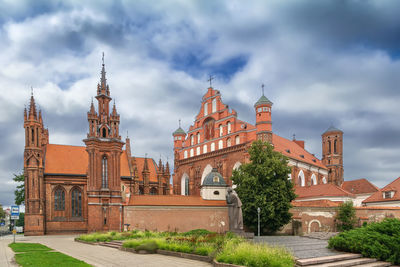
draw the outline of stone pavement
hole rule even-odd
[[[160,266],[165,267],[198,267],[211,267],[209,263],[174,257],[167,256],[156,254],[141,255],[122,251],[112,248],[94,245],[89,245],[73,241],[76,236],[68,235],[51,235],[49,236],[32,236],[27,237],[23,236],[17,236],[17,242],[23,242],[40,243],[58,251],[84,261],[89,264],[99,267],[123,267],[127,266],[134,267],[138,266],[143,267],[156,267]],[[14,265],[9,265],[10,255],[13,257],[13,253],[8,251],[8,243],[12,242],[12,236],[5,236],[0,241],[0,266],[16,266]],[[3,264],[3,255],[6,255],[6,259]]]
[[[258,237],[254,237],[254,242],[260,242],[267,243],[274,246],[278,246],[285,247],[294,254],[295,257],[299,259],[311,258],[341,254],[340,252],[333,250],[327,248],[328,244],[327,240],[322,240],[309,238],[305,237],[295,236],[264,236]]]
[[[8,235],[6,236],[0,236],[0,266],[3,267],[11,267],[18,266],[14,261],[13,259],[14,255],[13,251],[8,247],[8,244],[13,241],[12,236],[13,235]]]

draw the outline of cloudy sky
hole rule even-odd
[[[23,110],[29,99],[32,85],[37,104],[42,108],[45,126],[49,128],[51,143],[80,145],[87,132],[86,113],[100,77],[101,55],[104,50],[108,83],[121,117],[121,134],[129,131],[134,155],[168,159],[172,163],[172,133],[178,126],[178,120],[182,118],[182,127],[187,130],[199,110],[201,98],[207,89],[207,78],[210,73],[215,76],[213,87],[221,91],[224,102],[238,111],[240,119],[255,123],[253,105],[261,95],[260,85],[264,82],[266,95],[273,103],[273,131],[286,138],[296,137],[306,141],[306,149],[321,157],[321,134],[332,124],[344,131],[344,158],[345,180],[367,178],[380,188],[400,175],[400,107],[400,1],[226,1],[210,0],[188,1],[84,1],[30,1],[0,0],[0,204],[9,205],[13,203],[13,174],[22,172],[24,143]]]

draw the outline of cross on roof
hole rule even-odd
[[[104,52],[102,52],[102,63],[104,66]]]
[[[264,84],[262,84],[261,88],[262,86],[262,95],[264,95]]]
[[[179,127],[181,127],[181,119],[179,119]]]
[[[296,140],[296,136],[297,135],[293,134],[293,140]]]
[[[210,85],[211,88],[212,86],[212,80],[215,78],[211,75],[210,75],[208,80],[206,81],[209,81]]]

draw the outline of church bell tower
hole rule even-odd
[[[95,97],[98,103],[97,113],[93,101],[87,114],[89,129],[87,136],[84,140],[88,154],[88,183],[87,187],[88,199],[88,214],[97,214],[100,216],[89,216],[88,221],[88,231],[97,231],[122,230],[122,202],[121,191],[120,168],[120,159],[124,143],[121,139],[119,132],[120,115],[117,112],[115,102],[110,113],[110,104],[111,100],[109,87],[107,83],[104,60],[104,53],[100,82],[97,86],[97,94]]]

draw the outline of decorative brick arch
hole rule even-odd
[[[299,174],[298,175],[298,185],[302,187],[306,186],[305,185],[305,176],[303,170],[300,170]]]
[[[321,224],[319,220],[315,219],[314,219],[310,221],[308,225],[308,233],[312,232],[311,231],[311,228],[313,223],[317,223],[318,225],[318,229],[320,232],[321,226]]]
[[[181,178],[181,195],[186,195],[185,193],[186,179],[190,181],[189,175],[186,173],[184,173]],[[189,193],[190,195],[190,192]]]
[[[317,185],[318,184],[317,179],[315,174],[313,173],[311,177],[311,185]]]

